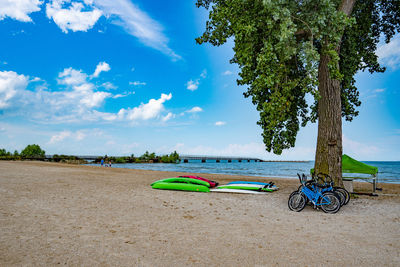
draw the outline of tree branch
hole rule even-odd
[[[295,32],[295,36],[299,38],[305,38],[310,36],[311,34],[310,32],[303,29],[299,30]]]
[[[343,12],[348,16],[350,16],[352,12],[354,6],[356,2],[356,0],[342,0],[341,4],[340,5],[338,10]]]
[[[304,30],[300,30],[295,33],[297,40],[312,36],[310,41],[311,45],[313,44],[313,34],[312,30],[308,24],[304,21],[299,18],[295,17],[291,15],[291,17],[300,21],[308,28],[308,31]]]

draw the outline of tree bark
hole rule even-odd
[[[343,186],[342,175],[342,155],[343,151],[342,142],[342,129],[341,106],[341,89],[339,80],[332,79],[329,71],[328,64],[331,60],[328,55],[322,54],[320,60],[318,74],[320,98],[318,102],[318,132],[316,153],[315,160],[315,174],[321,173],[328,174],[333,180],[336,186]],[[356,0],[342,0],[338,10],[349,16],[353,9]],[[339,54],[340,48],[340,42],[336,50]]]
[[[330,59],[328,55],[321,55],[319,69],[319,90],[321,98],[319,99],[318,106],[318,133],[316,154],[315,161],[315,174],[321,173],[328,174],[334,181],[335,185],[339,186],[343,186],[342,179],[341,161],[342,157],[342,129],[341,106],[341,97],[340,82],[331,78],[328,67]]]

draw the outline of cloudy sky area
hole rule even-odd
[[[253,156],[265,159],[292,160],[314,160],[317,128],[313,123],[300,131],[295,148],[286,151],[280,156],[266,152],[262,142],[261,129],[256,125],[258,114],[250,100],[243,97],[244,87],[236,86],[237,66],[228,64],[232,54],[231,44],[218,47],[196,44],[194,38],[200,36],[205,26],[206,11],[195,8],[195,1],[177,0],[172,4],[168,1],[104,0],[57,0],[51,1],[29,0],[0,0],[0,147],[11,151],[23,149],[28,144],[38,143],[48,154],[139,155],[148,150],[161,154],[176,151],[183,154]],[[400,160],[400,98],[398,78],[400,73],[400,37],[396,36],[390,44],[381,44],[378,51],[381,62],[389,69],[383,74],[359,73],[356,77],[362,103],[359,116],[350,123],[344,122],[343,130],[344,152],[360,160]]]

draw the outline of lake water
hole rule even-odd
[[[171,171],[191,173],[204,173],[217,174],[240,175],[252,176],[271,177],[297,178],[297,173],[310,174],[310,169],[314,167],[314,161],[302,162],[233,162],[229,163],[223,161],[219,163],[211,162],[204,163],[196,162],[173,164],[167,164],[159,163],[153,164],[149,163],[119,164],[113,164],[112,167],[121,168],[138,169],[162,171]],[[367,161],[363,163],[377,167],[379,171],[378,176],[378,182],[395,183],[400,183],[400,161],[393,161],[389,162],[379,161]],[[97,164],[88,164],[92,166]]]

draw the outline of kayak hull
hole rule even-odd
[[[274,188],[270,188],[265,185],[249,184],[226,184],[228,185],[223,185],[216,187],[219,189],[232,189],[247,190],[260,191],[271,192],[277,190]]]
[[[235,186],[239,185],[243,187],[246,187],[247,185],[251,187],[265,187],[269,189],[268,191],[275,191],[279,189],[278,187],[270,183],[257,182],[245,181],[233,181],[235,182],[230,182],[226,185],[232,186],[230,185]]]
[[[249,190],[234,189],[222,188],[218,188],[214,189],[210,189],[210,192],[225,193],[232,193],[249,194],[258,194],[263,195],[268,194],[268,192],[264,192]]]
[[[218,182],[213,181],[202,177],[189,175],[182,175],[184,176],[180,176],[178,177],[189,178],[196,179],[208,182],[210,185],[210,187],[214,187],[218,185]]]
[[[156,181],[151,184],[152,187],[153,185],[161,182],[166,183],[179,183],[190,184],[194,184],[201,185],[206,187],[210,187],[210,185],[208,182],[197,179],[180,177],[175,177],[171,178],[168,178]]]
[[[269,185],[270,183],[257,182],[249,181],[234,181],[232,182],[227,183],[230,184],[248,184],[263,185]]]
[[[152,184],[152,188],[155,189],[174,190],[184,191],[203,192],[210,192],[210,191],[209,187],[203,185],[187,183],[172,182],[158,182]]]

